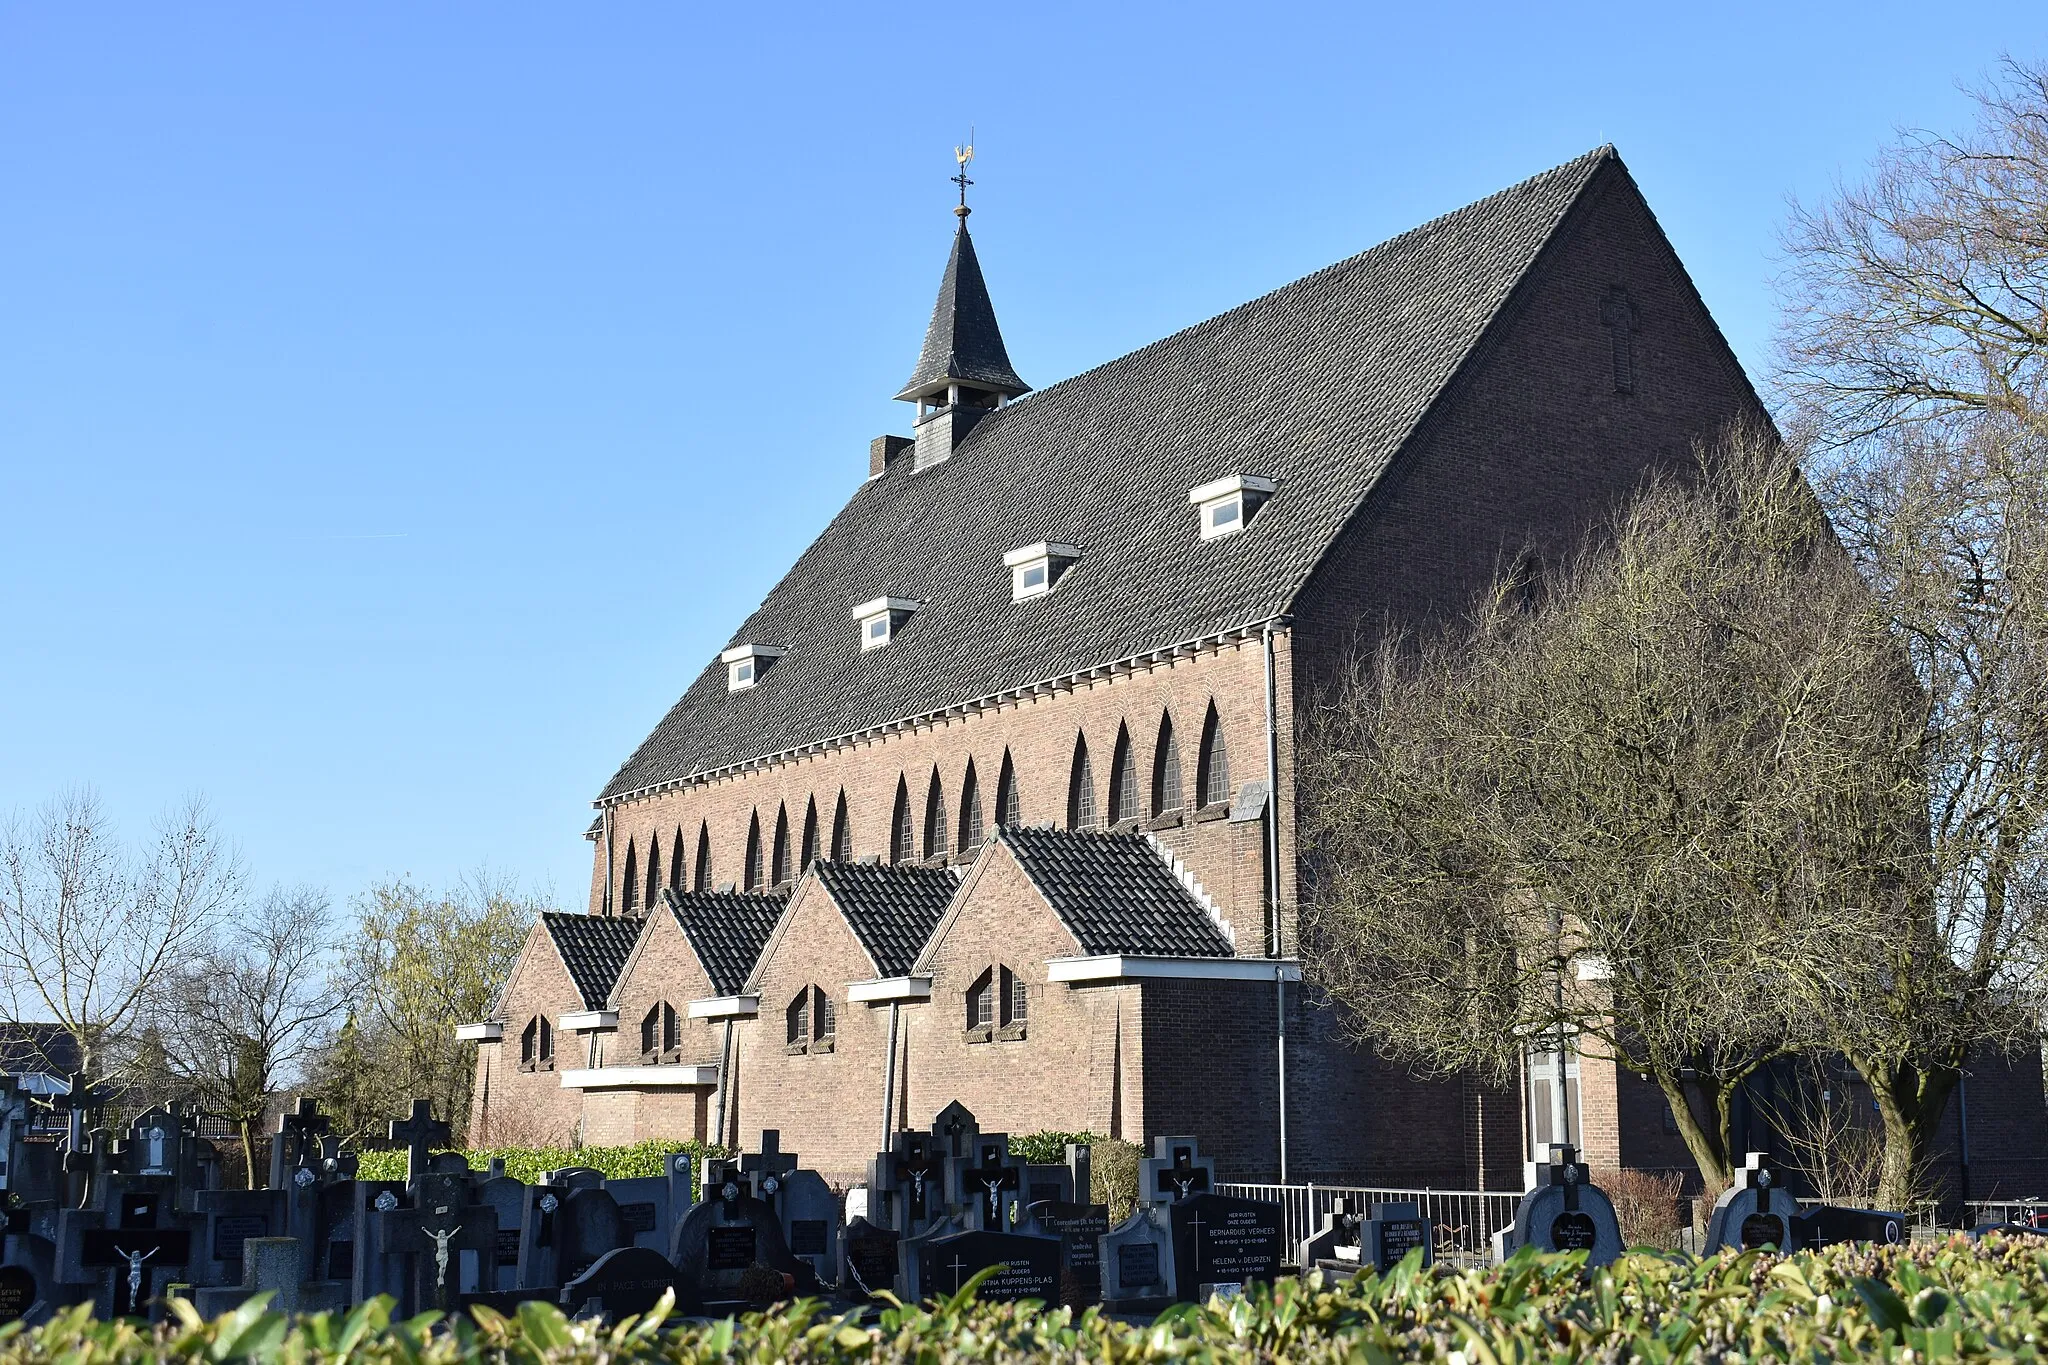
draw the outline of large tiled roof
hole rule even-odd
[[[1577,199],[1600,174],[1626,176],[1611,148],[1601,148],[1173,336],[1031,395],[981,419],[948,460],[917,472],[904,457],[861,487],[731,640],[788,650],[752,689],[728,693],[724,668],[712,661],[604,789],[605,798],[636,792],[1242,627],[1280,614],[1474,346]],[[1242,534],[1200,541],[1189,489],[1237,473],[1274,477],[1280,488]],[[1014,604],[1004,553],[1037,542],[1071,543],[1083,553],[1052,594]],[[850,607],[886,594],[922,602],[884,649],[861,651]]]
[[[1153,842],[1142,835],[1027,827],[999,829],[997,838],[1010,847],[1027,876],[1077,939],[1085,955],[1232,956],[1236,950],[1213,915]]]
[[[549,912],[540,917],[564,963],[586,1011],[604,1008],[619,974],[632,951],[643,925],[641,918]]]
[[[690,943],[718,996],[728,996],[740,993],[787,902],[787,895],[722,892],[677,892],[664,890],[663,901]]]
[[[905,976],[932,934],[959,885],[959,876],[950,869],[898,864],[820,861],[813,864],[816,876],[837,905],[875,965],[880,978]]]

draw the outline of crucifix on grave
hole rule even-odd
[[[874,1165],[873,1187],[891,1202],[890,1212],[897,1232],[907,1237],[921,1230],[925,1224],[942,1213],[946,1158],[938,1149],[934,1139],[923,1133],[897,1133],[891,1152],[879,1155]]]
[[[1198,1145],[1192,1137],[1155,1137],[1153,1156],[1140,1162],[1139,1183],[1139,1201],[1145,1204],[1169,1203],[1188,1198],[1192,1194],[1210,1192],[1214,1185],[1214,1159],[1200,1154]]]
[[[300,1097],[293,1109],[280,1115],[272,1141],[270,1157],[270,1183],[273,1188],[283,1188],[301,1171],[316,1171],[322,1159],[322,1139],[331,1129],[331,1120],[318,1112],[317,1102],[309,1097]],[[318,1177],[314,1174],[303,1183],[310,1184]]]
[[[412,1299],[408,1311],[451,1311],[462,1293],[487,1287],[485,1281],[496,1247],[497,1220],[494,1208],[468,1203],[468,1180],[465,1174],[428,1172],[421,1175],[415,1187],[415,1207],[377,1209],[381,1246],[391,1254],[406,1257],[411,1267],[405,1286]],[[474,1269],[466,1287],[460,1255],[463,1250],[475,1253]]]
[[[960,1167],[959,1187],[963,1203],[975,1208],[977,1225],[988,1230],[1006,1232],[1010,1230],[1010,1210],[1022,1185],[1020,1165],[1009,1156],[1006,1134],[987,1134],[978,1137],[975,1144],[975,1165]]]
[[[932,1136],[943,1145],[946,1155],[957,1160],[969,1159],[975,1137],[979,1135],[978,1122],[972,1112],[957,1100],[950,1103],[936,1115],[931,1131]]]
[[[758,1197],[776,1204],[785,1178],[799,1167],[798,1155],[781,1152],[779,1144],[779,1130],[764,1129],[761,1136],[760,1152],[751,1154],[743,1154],[738,1163],[738,1170],[751,1178]]]
[[[82,1229],[79,1264],[105,1272],[106,1301],[112,1317],[141,1316],[152,1297],[152,1277],[164,1271],[188,1265],[192,1258],[192,1237],[189,1228],[162,1226],[168,1197],[162,1190],[124,1192],[112,1213],[116,1226]]]
[[[387,1134],[392,1142],[405,1142],[408,1150],[407,1183],[418,1180],[428,1171],[432,1149],[436,1146],[446,1147],[450,1139],[449,1123],[433,1119],[430,1101],[423,1098],[414,1098],[409,1116],[405,1121],[391,1120]]]

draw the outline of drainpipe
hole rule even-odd
[[[888,1050],[885,1066],[885,1089],[882,1116],[881,1143],[877,1151],[888,1152],[891,1148],[895,1089],[896,1085],[900,1002],[892,1000],[889,1005],[889,1027]]]
[[[602,808],[605,873],[604,889],[601,898],[601,912],[608,917],[613,913],[614,858],[613,815],[611,806],[607,805]]]
[[[725,1143],[727,1102],[730,1075],[734,1020],[729,1016],[724,1020],[722,1045],[716,1094],[714,1142],[721,1145]]]
[[[1276,626],[1285,626],[1290,618],[1280,617],[1267,621],[1262,632],[1266,720],[1266,759],[1268,799],[1266,826],[1268,875],[1268,957],[1277,960],[1283,955],[1281,904],[1281,845],[1279,831],[1279,771],[1277,693],[1274,636]],[[1280,1184],[1287,1184],[1288,1174],[1285,986],[1282,971],[1275,962],[1277,1129]]]
[[[1958,1073],[1957,1087],[1960,1151],[1959,1175],[1960,1192],[1966,1219],[1968,1215],[1968,1203],[1971,1197],[1970,1178],[1971,1159],[1970,1155],[1967,1098],[1967,1071]]]

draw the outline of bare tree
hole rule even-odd
[[[327,1041],[338,1001],[330,976],[335,939],[329,902],[323,892],[304,887],[272,890],[255,908],[227,920],[216,932],[203,959],[189,964],[169,980],[148,1015],[165,1052],[174,1083],[201,1107],[236,1122],[241,1135],[248,1188],[257,1188],[257,1128],[275,1096],[300,1078],[308,1062]]]
[[[194,799],[161,820],[154,843],[137,857],[124,851],[91,790],[63,794],[30,816],[15,815],[0,831],[0,987],[13,1019],[49,1018],[60,1025],[78,1051],[81,1069],[96,1081],[120,1075],[127,1038],[152,997],[201,945],[222,913],[237,902],[243,882],[239,861],[218,835],[202,802]]]
[[[1909,678],[1791,460],[1768,433],[1740,433],[1703,460],[1694,481],[1656,481],[1597,543],[1539,592],[1507,578],[1464,632],[1388,644],[1371,669],[1312,717],[1304,749],[1303,825],[1314,867],[1301,936],[1310,976],[1339,1003],[1359,1039],[1409,1062],[1509,1078],[1527,1050],[1565,1032],[1658,1083],[1707,1186],[1725,1185],[1733,1160],[1730,1105],[1741,1083],[1772,1059],[1820,1039],[1822,1003],[1803,987],[1844,956],[1874,954],[1897,910],[1891,893],[1916,850],[1910,815],[1919,796]]]
[[[1926,864],[1913,890],[1911,928],[1871,965],[1830,982],[1835,1044],[1854,1061],[1875,1093],[1887,1140],[1880,1200],[1902,1200],[1929,1160],[1936,1131],[1970,1046],[2029,1044],[2038,1038],[2048,903],[2048,68],[2007,61],[1998,82],[1975,92],[1980,118],[1966,137],[1911,133],[1879,157],[1872,175],[1821,209],[1797,211],[1791,230],[1783,377],[1800,430],[1824,458],[1821,488],[1841,538],[1887,613],[1924,696],[1922,751],[1926,780]]]

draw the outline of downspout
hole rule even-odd
[[[1960,1159],[1959,1168],[1961,1200],[1965,1207],[1964,1213],[1967,1219],[1971,1190],[1970,1171],[1971,1165],[1967,1100],[1967,1071],[1959,1071],[1957,1081]]]
[[[605,872],[604,888],[601,898],[601,912],[609,917],[613,912],[614,859],[613,814],[610,804],[602,808]]]
[[[727,1099],[729,1088],[734,1019],[729,1015],[724,1021],[722,1043],[715,1104],[714,1143],[724,1145],[726,1134]]]
[[[885,1066],[885,1088],[879,1151],[886,1153],[891,1150],[896,1084],[900,1002],[892,1000],[889,1005],[889,1027],[888,1050]]]
[[[1268,911],[1268,937],[1269,959],[1281,959],[1284,950],[1281,910],[1281,844],[1279,832],[1279,774],[1277,692],[1274,635],[1276,626],[1287,625],[1289,618],[1280,617],[1267,621],[1262,632],[1266,719]],[[1288,1183],[1288,1171],[1285,985],[1283,971],[1275,965],[1277,1123],[1279,1183]]]

